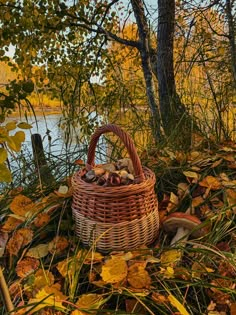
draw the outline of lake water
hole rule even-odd
[[[28,154],[32,154],[32,145],[31,138],[32,134],[40,134],[42,138],[43,144],[44,149],[46,154],[53,156],[56,158],[66,154],[70,155],[74,153],[75,154],[74,159],[81,159],[86,160],[87,157],[86,154],[90,138],[84,136],[81,142],[80,137],[80,127],[75,127],[71,128],[70,132],[63,127],[63,118],[61,114],[44,115],[37,115],[37,117],[32,117],[32,116],[27,119],[27,122],[32,125],[32,128],[24,130],[25,134],[25,140],[22,146],[22,151]],[[100,137],[98,145],[99,150],[98,150],[96,158],[96,163],[101,163],[99,162],[105,161],[106,149],[106,145],[104,141],[103,137]],[[16,117],[6,120],[6,122],[13,119],[19,122],[26,121],[21,117]],[[98,117],[96,121],[101,122],[101,117]],[[95,114],[92,114],[92,118],[94,118]],[[16,129],[12,132],[15,133]]]

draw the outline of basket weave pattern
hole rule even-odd
[[[88,158],[86,168],[75,173],[72,178],[73,192],[73,196],[72,211],[75,222],[75,230],[84,245],[91,245],[95,243],[97,248],[103,251],[110,250],[129,249],[136,248],[140,245],[149,244],[157,237],[159,225],[158,205],[156,196],[154,191],[155,179],[154,173],[149,169],[142,166],[133,142],[129,135],[115,125],[106,125],[97,129],[92,137],[88,151]],[[124,142],[133,164],[135,176],[134,184],[121,186],[109,187],[105,187],[90,183],[85,182],[82,177],[86,172],[94,167],[95,150],[99,137],[106,132],[112,132],[118,136]]]

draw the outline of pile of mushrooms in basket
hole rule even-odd
[[[124,159],[119,160],[115,163],[110,163],[98,165],[92,169],[86,172],[82,178],[86,182],[106,187],[107,186],[113,186],[128,185],[133,183],[134,181],[134,170],[133,165],[131,159],[127,158],[122,158]]]

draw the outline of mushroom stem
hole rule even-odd
[[[187,240],[188,240],[188,237],[189,229],[183,227],[179,227],[177,230],[176,234],[175,235],[171,241],[170,245],[173,245],[178,242],[181,241],[180,243],[184,245],[185,245]]]

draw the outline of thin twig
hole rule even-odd
[[[0,266],[0,288],[2,295],[3,301],[5,305],[7,312],[12,312],[14,310],[14,306],[11,299],[8,287],[6,283],[5,278],[2,271],[2,269]]]

